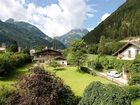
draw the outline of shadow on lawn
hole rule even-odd
[[[15,81],[21,76],[26,74],[27,73],[30,66],[31,65],[27,65],[25,66],[15,70],[12,71],[14,72],[12,72],[7,75],[3,77],[0,77],[0,81]]]
[[[54,68],[55,71],[60,71],[67,70],[63,67],[58,67],[60,68]]]

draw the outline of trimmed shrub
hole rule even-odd
[[[82,67],[84,66],[80,67],[80,69],[81,71],[86,73],[90,73],[92,71],[87,67]]]
[[[100,82],[92,82],[85,90],[83,97],[79,103],[78,105],[131,105],[131,101],[129,97],[129,93],[124,89],[123,88],[116,85],[111,84],[107,85],[105,85]]]
[[[64,85],[63,81],[59,78],[52,74],[48,72],[45,72],[45,70],[39,67],[36,67],[29,71],[32,71],[28,75],[21,78],[17,83],[15,89],[9,98],[7,105],[77,105],[78,103],[79,98],[75,97],[74,93],[71,91],[70,87]]]
[[[140,85],[140,73],[136,74],[133,74],[130,80],[129,81],[129,85]]]
[[[140,99],[140,87],[138,86],[130,86],[126,88],[129,93],[130,97],[130,99],[134,101],[135,100]]]

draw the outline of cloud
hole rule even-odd
[[[38,6],[33,3],[26,4],[26,1],[24,0],[0,0],[0,10],[1,14],[0,15],[0,19],[5,20],[9,18],[13,18],[16,20],[23,20],[31,23],[35,25],[39,28],[45,33],[50,36],[57,35],[61,35],[75,28],[82,28],[83,26],[83,22],[88,18],[89,18],[93,17],[95,12],[97,12],[98,11],[94,10],[92,5],[88,5],[86,2],[86,0],[58,0],[58,3],[44,6],[45,7]]]
[[[110,14],[109,13],[105,13],[101,18],[101,19],[98,23],[98,24],[105,20],[106,18],[110,16]]]
[[[87,31],[92,31],[94,28],[95,27],[91,27],[87,28],[89,30]]]
[[[101,21],[103,21],[108,17],[111,15],[109,13],[105,13],[101,18]]]
[[[26,19],[26,13],[25,15],[26,11],[25,9],[22,5],[23,1],[19,0],[0,0],[0,19],[5,20],[9,18],[14,18],[18,20],[22,19],[20,18]]]

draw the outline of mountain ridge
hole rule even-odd
[[[14,21],[14,19],[8,19],[8,20],[4,22],[2,21],[0,21],[0,37],[4,38],[3,39],[2,41],[0,38],[0,43],[7,43],[6,39],[8,40],[12,40],[17,41],[18,45],[22,47],[35,48],[39,46],[45,47],[47,46],[49,48],[53,46],[53,39],[46,35],[39,29],[35,26],[26,22],[22,21]],[[64,44],[63,46],[61,42],[56,42],[61,46],[59,47],[64,48]]]
[[[56,37],[54,38],[60,41],[65,45],[68,46],[70,41],[80,39],[89,32],[87,29],[73,29],[71,30],[65,34],[61,36]]]

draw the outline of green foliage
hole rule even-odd
[[[6,88],[8,87],[2,86],[0,86],[0,105],[6,105],[7,99],[8,101],[8,96],[10,95],[10,91]]]
[[[96,76],[97,76],[96,71],[92,70],[90,73],[91,75]]]
[[[15,86],[15,89],[11,95],[10,96],[7,105],[77,105],[78,99],[80,98],[75,97],[75,96],[71,90],[70,87],[64,85],[63,81],[59,78],[49,72],[45,72],[44,68],[36,67],[31,70],[31,71],[28,75],[23,77],[19,80]]]
[[[91,73],[91,70],[87,67],[82,67],[84,66],[80,67],[80,71],[87,73]]]
[[[0,75],[3,76],[7,75],[11,72],[16,68],[20,67],[31,62],[31,58],[30,55],[22,53],[12,53],[6,52],[8,53],[1,53],[0,56]]]
[[[140,99],[140,86],[130,86],[126,87],[126,88],[129,93],[130,99],[134,101],[135,100]]]
[[[103,36],[101,36],[99,43],[98,50],[98,54],[101,56],[105,55],[106,51],[105,42],[105,37]]]
[[[48,48],[52,47],[54,42],[56,42],[57,46],[57,48],[59,47],[60,49],[64,49],[65,47],[60,41],[56,40],[54,40],[46,35],[42,32],[36,27],[28,23],[24,22],[6,22],[8,21],[4,22],[0,21],[0,31],[1,29],[0,36],[0,44],[2,43],[6,43],[6,45],[10,45],[16,41],[20,47],[36,48],[40,46],[42,47],[43,45],[43,48],[47,46]]]
[[[105,55],[112,55],[114,53],[124,45],[126,43],[121,42],[117,42],[115,41],[111,42],[107,42],[107,40],[105,44],[105,41],[104,42],[104,44],[100,45],[101,44],[89,44],[88,47],[88,53],[91,54],[98,54],[99,53],[100,55],[100,51],[97,50],[103,49],[104,51],[103,50],[104,54]],[[104,40],[106,39],[102,39]]]
[[[106,54],[108,55],[112,55],[113,54],[123,46],[124,46],[125,43],[113,41],[113,42],[106,43],[106,50],[107,48]]]
[[[86,43],[82,40],[74,40],[76,41],[72,41],[70,45],[71,45],[69,49],[71,51],[67,52],[71,54],[68,54],[70,61],[71,59],[72,64],[76,65],[78,68],[79,71],[80,67],[81,66],[86,62],[87,56],[85,53],[86,52],[85,48],[86,50]]]
[[[131,66],[131,72],[134,73],[140,73],[140,55],[139,53],[136,57],[136,58],[133,62]]]
[[[94,70],[101,71],[103,70],[103,67],[101,63],[102,62],[96,61],[94,63]]]
[[[60,66],[55,60],[51,60],[49,63],[50,66],[55,68]]]
[[[131,79],[129,81],[129,85],[140,85],[140,73],[136,74],[132,74],[131,76]]]
[[[18,45],[16,41],[14,41],[14,43],[8,46],[8,51],[13,52],[13,53],[18,52]]]
[[[30,55],[30,50],[27,48],[23,48],[25,49],[22,49],[21,53],[22,51],[22,53]]]
[[[99,42],[101,35],[103,35],[110,41],[116,41],[121,40],[127,37],[138,36],[140,35],[140,18],[140,8],[139,3],[140,5],[140,0],[128,0],[110,16],[104,21],[99,24],[95,29],[90,32],[83,38],[88,44],[97,43]]]
[[[105,85],[99,82],[92,82],[85,90],[83,97],[78,105],[131,105],[131,100],[130,100],[128,92],[121,87],[111,84],[107,85]]]
[[[130,85],[139,85],[140,83],[140,55],[139,53],[136,57],[136,58],[132,63],[130,68],[131,72],[131,78],[129,82]]]
[[[98,52],[97,53],[98,49],[98,44],[90,44],[92,45],[88,45],[88,53],[91,54],[97,54]]]
[[[99,56],[98,58],[89,62],[88,61],[88,65],[91,69],[92,68],[96,70],[98,70],[98,68],[101,68],[101,71],[103,69],[107,70],[111,69],[115,69],[120,72],[122,72],[123,67],[125,70],[130,70],[130,69],[132,62],[130,61],[124,61],[120,60],[113,58],[115,59],[109,59],[105,56],[100,56],[102,57]]]

